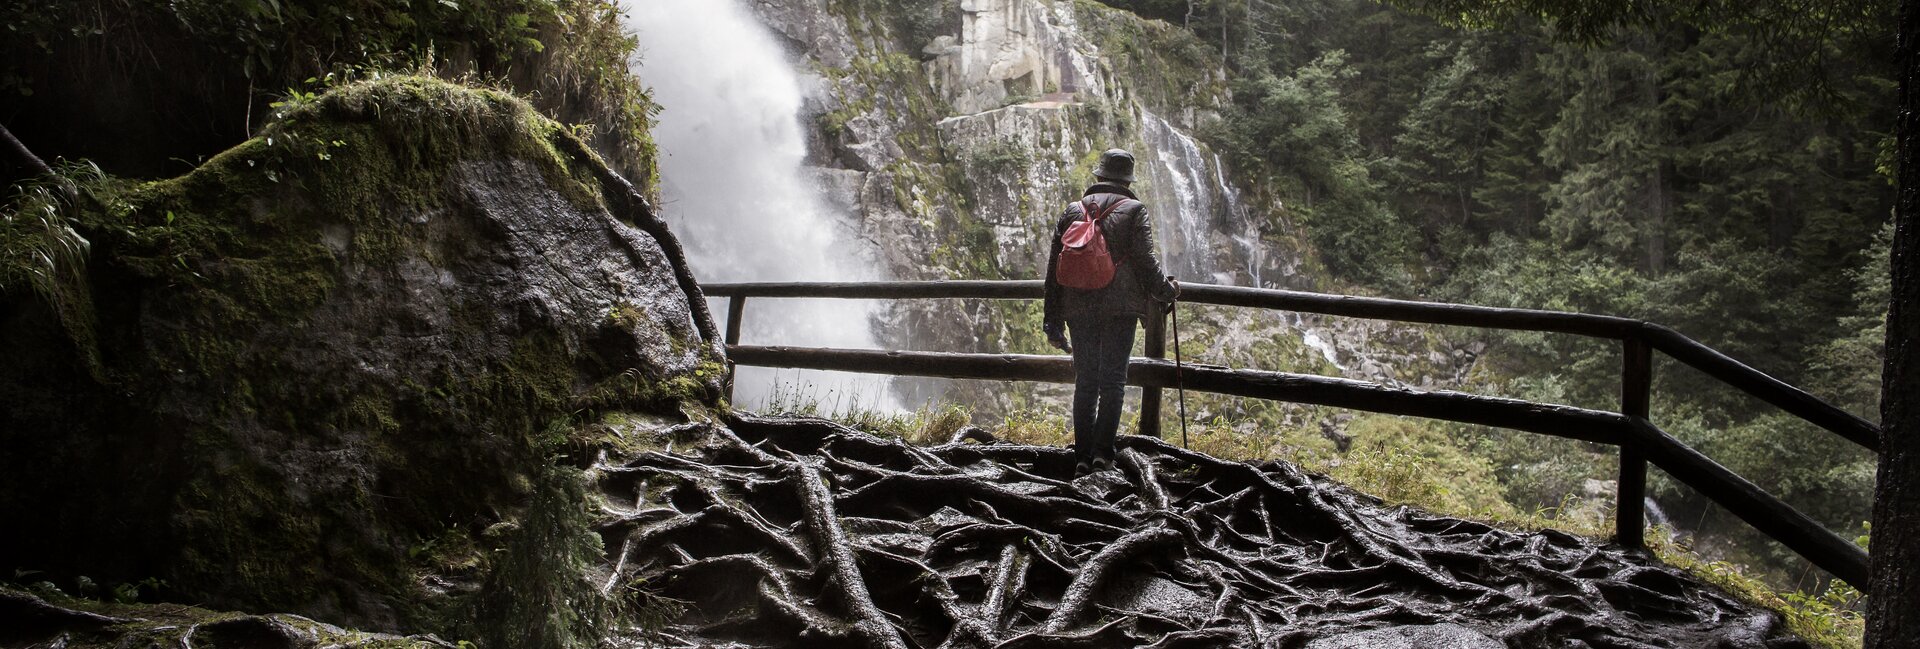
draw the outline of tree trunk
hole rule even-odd
[[[1920,93],[1920,57],[1915,56],[1920,37],[1920,0],[1906,0],[1901,11],[1898,56],[1901,78],[1898,103],[1898,198],[1895,212],[1896,230],[1892,253],[1892,296],[1887,328],[1885,373],[1883,377],[1882,438],[1873,520],[1870,570],[1872,575],[1864,646],[1868,649],[1911,648],[1920,640],[1920,349],[1920,240],[1920,165],[1916,165],[1915,136],[1920,127],[1920,116],[1916,115],[1916,93]]]

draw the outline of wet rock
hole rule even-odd
[[[118,196],[121,212],[86,217],[94,246],[89,277],[98,325],[97,348],[76,350],[43,305],[13,294],[0,309],[0,395],[35,408],[0,408],[0,519],[34,534],[0,534],[0,557],[60,581],[85,574],[105,584],[163,580],[170,595],[219,607],[300,613],[369,628],[476,623],[474,603],[499,590],[480,588],[514,536],[486,538],[486,531],[521,520],[540,481],[596,413],[627,410],[671,414],[710,403],[718,388],[714,344],[704,341],[664,240],[646,231],[648,214],[618,208],[645,205],[564,129],[513,98],[422,79],[394,79],[342,88],[311,102],[258,139],[216,158],[188,175]]]
[[[31,595],[7,590],[0,590],[0,642],[8,646],[30,646],[77,633],[86,633],[132,621],[128,618],[103,615],[55,606]]]
[[[301,649],[315,644],[296,628],[285,622],[270,617],[249,616],[210,623],[196,627],[190,638],[211,647],[243,649]]]
[[[456,647],[430,635],[405,637],[351,630],[293,615],[258,616],[216,612],[175,604],[104,604],[98,601],[61,599],[63,605],[55,605],[30,594],[0,586],[0,647],[51,649],[67,647],[199,647],[207,649],[295,649],[379,647],[389,649],[431,649]],[[120,615],[108,616],[82,609],[103,609],[109,607]]]
[[[1375,630],[1323,637],[1307,643],[1304,649],[1505,649],[1506,645],[1477,631],[1455,624],[1397,626]]]
[[[1264,236],[1277,229],[1251,215],[1285,213],[1276,206],[1246,206],[1214,153],[1192,137],[1228,95],[1211,71],[1218,67],[1187,31],[1095,3],[1046,0],[969,0],[965,2],[837,3],[820,0],[763,0],[749,4],[766,25],[783,35],[812,84],[803,124],[808,128],[809,164],[867,173],[854,208],[861,238],[895,279],[1036,278],[1043,273],[1053,220],[1090,180],[1091,154],[1112,146],[1130,147],[1143,162],[1141,189],[1157,220],[1171,271],[1190,281],[1267,284],[1299,267],[1292,236]],[[939,301],[891,305],[881,343],[893,347],[1006,353],[1009,341],[1030,338],[1028,318],[1001,305],[978,306]],[[946,386],[908,378],[893,388],[913,402],[928,397],[964,403],[988,419],[1010,406],[1006,390],[985,384]],[[1116,38],[1147,40],[1138,46],[1162,54],[1144,59],[1102,49]]]
[[[927,65],[928,77],[960,115],[974,114],[1006,105],[1011,98],[1037,98],[1049,92],[1084,92],[1097,97],[1106,86],[1098,59],[1088,56],[1084,38],[1075,27],[1073,4],[1035,0],[969,0],[960,4],[965,15],[963,33],[942,41],[932,62]]]

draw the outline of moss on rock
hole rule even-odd
[[[90,186],[100,208],[71,210],[94,247],[86,269],[95,308],[100,379],[76,366],[83,354],[64,339],[43,300],[9,292],[3,351],[19,361],[0,376],[0,396],[32,406],[1,414],[0,517],[29,532],[0,540],[0,554],[16,567],[119,583],[161,578],[171,595],[237,610],[294,612],[373,630],[440,631],[506,646],[586,645],[596,616],[542,618],[500,613],[548,607],[557,600],[591,608],[580,557],[552,559],[544,539],[580,540],[591,533],[571,512],[586,506],[560,466],[580,463],[582,427],[600,409],[680,415],[714,406],[718,392],[715,347],[701,339],[660,243],[609,212],[603,165],[565,129],[510,95],[422,78],[401,77],[351,85],[283,108],[260,136],[219,155],[186,176],[134,186],[103,182]],[[502,578],[511,565],[555,570],[537,582]]]

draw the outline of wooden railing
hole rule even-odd
[[[1131,360],[1127,384],[1143,387],[1140,434],[1159,436],[1160,390],[1178,385],[1191,390],[1492,426],[1616,446],[1620,449],[1616,511],[1616,542],[1631,547],[1644,547],[1646,467],[1650,462],[1816,565],[1859,589],[1868,587],[1867,555],[1861,548],[1658,428],[1649,420],[1654,350],[1877,453],[1879,427],[1664,326],[1634,319],[1574,313],[1447,304],[1200,284],[1182,284],[1181,302],[1279,310],[1392,321],[1571,334],[1620,341],[1623,356],[1620,413],[1445,391],[1415,391],[1342,378],[1192,364],[1177,368],[1165,358],[1164,318],[1146,319],[1145,357]],[[1043,299],[1044,287],[1040,281],[939,281],[871,283],[748,283],[703,285],[705,295],[730,299],[725,341],[732,364],[948,378],[1073,383],[1072,361],[1064,356],[923,352],[751,346],[738,344],[748,298],[939,299]]]

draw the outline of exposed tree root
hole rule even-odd
[[[1769,614],[1746,607],[1684,574],[1617,548],[1552,531],[1522,534],[1403,508],[1390,508],[1284,463],[1229,463],[1143,438],[1123,438],[1116,469],[1074,479],[1069,451],[1014,445],[963,432],[947,445],[925,449],[862,434],[825,421],[740,416],[706,431],[704,441],[681,456],[661,453],[605,461],[594,470],[607,503],[601,526],[610,584],[640,580],[690,605],[662,637],[670,646],[927,648],[1308,646],[1317,639],[1387,628],[1477,633],[1490,645],[1534,646],[1775,648],[1799,646]]]

